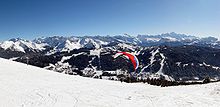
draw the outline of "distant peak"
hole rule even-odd
[[[22,41],[20,40],[25,41],[27,41],[21,38],[13,38],[8,41],[18,42],[16,41]]]
[[[132,36],[126,33],[124,33],[124,36],[128,37],[132,37]]]

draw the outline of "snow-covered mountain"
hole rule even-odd
[[[18,38],[14,39],[11,39],[7,41],[5,41],[0,44],[0,48],[5,49],[3,50],[8,50],[17,51],[25,53],[30,51],[35,52],[44,50],[45,48],[44,49],[45,44],[40,44],[30,41]]]
[[[13,39],[0,43],[0,57],[1,57],[17,61],[52,70],[63,73],[74,75],[79,75],[96,78],[110,79],[119,80],[128,76],[127,72],[133,72],[132,66],[129,60],[122,58],[118,58],[116,61],[113,57],[115,53],[122,51],[127,51],[137,56],[141,64],[134,75],[140,79],[160,79],[170,81],[202,81],[206,78],[216,81],[220,80],[220,63],[218,62],[220,59],[220,43],[217,39],[212,37],[202,38],[182,34],[170,33],[158,35],[138,35],[136,38],[127,34],[115,36],[87,36],[79,37],[75,36],[69,37],[64,37],[56,36],[52,37],[38,38],[32,41],[29,41],[21,39]]]
[[[198,107],[198,105],[201,107],[218,107],[220,104],[220,83],[215,83],[200,85],[179,86],[163,88],[141,83],[135,83],[131,84],[123,83],[116,81],[109,81],[98,79],[94,79],[77,76],[64,75],[64,74],[53,72],[40,68],[24,64],[19,63],[0,58],[0,100],[1,107],[58,107],[62,106],[69,107],[74,107],[78,106],[83,107],[132,107],[136,106],[141,107],[154,107],[156,106],[165,107],[169,106],[176,107],[188,106],[193,107]]]
[[[220,41],[216,38],[213,37],[201,38],[189,35],[182,34],[178,34],[173,32],[169,33],[167,33],[159,35],[145,35],[131,36],[127,34],[122,35],[110,36],[93,36],[73,37],[75,36],[69,37],[62,37],[56,36],[52,37],[40,38],[35,39],[33,42],[40,43],[44,43],[48,44],[48,46],[52,47],[58,50],[59,51],[63,50],[64,51],[73,49],[84,48],[98,48],[117,43],[123,43],[136,45],[141,46],[158,46],[162,45],[173,46],[192,45],[202,46],[209,47],[220,48]],[[67,44],[71,44],[71,43],[76,47],[72,47]]]
[[[187,41],[191,41],[199,39],[199,38],[194,36],[182,34],[178,34],[173,32],[169,33],[167,33],[159,35],[138,35],[138,38],[142,40],[142,41],[151,42],[160,42],[158,41],[165,42],[178,42],[179,40],[179,42],[183,41],[181,42]]]
[[[174,46],[191,45],[202,46],[207,47],[220,48],[220,42],[217,38],[211,37],[200,38],[195,36],[187,35],[183,34],[179,34],[172,32],[171,33],[167,33],[159,35],[138,35],[137,38],[141,41],[142,41],[140,45],[145,46],[157,46],[161,45]]]
[[[10,49],[8,50],[24,52],[31,51],[35,52],[36,51],[47,51],[47,53],[51,53],[69,51],[76,49],[85,48],[89,48],[96,49],[110,45],[120,43],[130,44],[134,45],[143,46],[158,46],[162,45],[173,46],[192,45],[203,46],[209,47],[220,48],[220,42],[217,38],[211,37],[204,38],[200,38],[193,36],[181,34],[178,34],[173,32],[171,33],[167,33],[159,35],[138,35],[137,37],[131,36],[127,34],[114,36],[85,36],[81,37],[73,36],[69,37],[55,36],[51,37],[37,38],[32,41],[16,38],[17,39],[13,39],[0,43],[0,48],[4,49],[5,50]]]

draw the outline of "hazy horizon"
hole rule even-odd
[[[91,36],[120,36],[118,35],[124,36],[125,34],[129,35],[133,37],[137,37],[139,35],[143,35],[154,36],[163,34],[170,33],[182,34],[184,33],[172,32],[165,32],[167,33],[153,34],[143,34],[131,35],[126,33],[122,34],[112,35],[56,35],[42,36],[32,36],[32,38],[26,38],[17,36],[16,38],[16,36],[14,37],[3,40],[0,40],[0,42],[6,41],[7,40],[14,39],[18,38],[28,40],[33,40],[39,38],[52,37],[56,36],[63,37],[72,37],[70,36],[76,37]],[[184,34],[188,36],[193,36],[201,38],[212,37],[214,37],[218,39],[219,41],[220,39],[220,37],[211,36],[210,34],[210,36],[206,36],[202,37],[196,35]]]

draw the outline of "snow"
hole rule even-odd
[[[26,46],[32,49],[40,50],[44,50],[45,48],[43,47],[47,44],[41,43],[43,44],[38,44],[28,41],[21,40],[16,42],[14,43],[16,43],[22,47],[25,47]]]
[[[98,56],[100,59],[101,49],[93,49],[95,50],[90,50],[90,55]]]
[[[212,68],[217,70],[220,69],[220,68],[215,66],[209,65],[204,62],[203,61],[203,65],[208,67],[212,67]]]
[[[176,62],[177,66],[180,66],[181,62]]]
[[[1,42],[1,47],[4,49],[10,48],[13,44],[15,42],[11,41],[6,41],[2,43]]]
[[[75,57],[77,56],[87,54],[84,52],[79,52],[81,53],[73,54],[71,55]]]
[[[183,67],[190,65],[188,64],[183,64]]]
[[[170,41],[174,42],[175,41],[179,41],[175,38],[171,37],[164,37],[164,38],[169,40]]]
[[[161,38],[145,38],[146,41],[157,42],[161,40]]]
[[[2,107],[62,107],[60,106],[67,107],[110,107],[135,107],[133,106],[142,107],[199,107],[218,107],[220,104],[220,83],[214,83],[199,85],[180,86],[170,87],[166,87],[164,88],[141,83],[122,83],[117,81],[113,81],[97,79],[88,78],[77,76],[67,75],[39,68],[24,64],[3,59],[0,58],[0,103]]]
[[[149,58],[150,60],[150,64],[149,64],[143,68],[142,68],[141,72],[142,72],[150,66],[154,64],[153,63],[157,60],[155,60],[155,56],[158,52],[159,54],[159,48],[155,50],[152,50],[150,53],[152,54],[150,58]]]
[[[16,41],[4,41],[1,45],[0,43],[0,47],[1,47],[6,50],[7,49],[11,49],[15,51],[19,51],[25,53],[25,49],[28,48],[35,50],[44,50],[45,48],[44,49],[45,44],[40,44],[34,43],[30,41],[24,40],[18,40]]]
[[[165,59],[165,57],[161,52],[160,55],[162,58],[160,65],[161,65],[159,71],[158,70],[157,74],[163,74],[162,70],[163,70]]]
[[[153,55],[150,57],[150,64],[152,65],[156,60],[155,61],[155,56],[158,52],[159,54],[159,47],[157,50],[149,52]]]
[[[150,61],[150,64],[146,65],[148,66],[143,67],[140,73],[139,74],[141,73],[150,66],[152,66],[155,61],[156,61],[155,58],[156,54],[159,54],[161,57],[162,58],[160,64],[160,69],[156,72],[158,73],[149,75],[151,73],[147,72],[146,74],[150,77],[148,78],[159,78],[161,74],[163,76],[164,76],[166,80],[173,81],[175,80],[171,77],[163,73],[163,69],[165,62],[165,58],[166,58],[163,53],[160,53],[159,48],[155,50],[152,50],[150,53],[152,54],[150,58],[149,57]]]
[[[100,44],[96,42],[92,39],[91,38],[87,38],[83,41],[81,41],[82,43],[80,44],[87,48],[92,48],[95,47],[93,48],[98,49],[102,46]]]
[[[166,56],[165,58],[164,54],[160,53],[160,55],[162,58],[160,65],[161,65],[159,71],[155,74],[162,75],[164,76],[166,80],[174,81],[175,80],[171,77],[167,75],[162,72],[163,71],[164,63],[165,65],[165,60]]]
[[[123,49],[130,49],[131,51],[135,51],[133,46],[125,43],[119,43],[118,46]]]
[[[72,70],[71,72],[72,66],[68,64],[70,63],[64,61],[71,59],[72,57],[76,57],[76,56],[85,54],[87,53],[82,52],[77,54],[73,54],[70,56],[63,56],[61,60],[56,63],[55,65],[51,64],[48,64],[50,65],[43,68],[47,69],[52,70],[65,73],[72,72]]]
[[[15,50],[13,51],[18,51],[26,53],[25,52],[23,47],[22,49],[21,45],[20,47],[18,43],[14,43],[13,41],[6,41],[2,43],[1,46],[2,48],[6,50],[7,49],[12,48]]]
[[[108,42],[102,41],[98,39],[95,39],[95,41],[101,45],[106,45],[110,43]]]
[[[72,57],[74,56],[63,56],[60,62],[62,63],[63,62],[71,58]]]
[[[80,41],[74,42],[72,42],[68,40],[66,40],[64,48],[63,47],[62,51],[70,51],[74,49],[80,49],[82,47],[80,43]]]
[[[8,59],[12,61],[18,59],[20,57],[14,57],[12,58]]]

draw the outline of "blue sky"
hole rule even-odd
[[[159,34],[169,32],[174,32],[194,35],[202,37],[209,36],[211,35],[220,38],[220,0],[0,0],[0,40],[5,40],[12,38],[19,37],[27,39],[31,39],[42,36],[51,36],[55,35],[66,36],[76,35],[80,36],[89,35],[115,35],[127,33],[132,35],[143,34]]]

